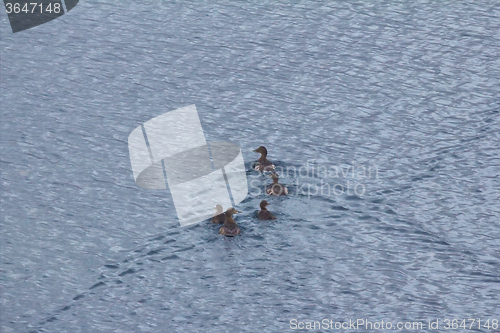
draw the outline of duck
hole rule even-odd
[[[267,159],[267,150],[264,146],[261,146],[253,151],[261,154],[261,156],[257,161],[254,167],[255,170],[260,171],[271,171],[275,169],[276,168],[274,164]]]
[[[223,213],[223,208],[219,203],[215,208],[216,212],[213,216],[211,220],[212,223],[217,224],[222,224],[226,222],[226,216],[224,212]]]
[[[240,234],[240,230],[232,216],[233,214],[242,213],[234,208],[230,208],[225,212],[226,220],[223,225],[219,230],[219,234],[221,234],[227,236],[234,236]]]
[[[262,202],[261,200],[260,206],[261,210],[258,213],[258,219],[263,220],[273,220],[277,218],[268,210],[267,210],[266,206],[270,204],[265,200],[263,200]]]
[[[277,173],[276,172],[272,172],[270,176],[273,180],[273,183],[267,187],[266,192],[267,194],[272,195],[287,195],[288,193],[288,189],[283,185],[278,183],[279,177]]]

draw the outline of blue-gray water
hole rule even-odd
[[[500,10],[497,1],[359,1],[248,4],[234,1],[214,3],[149,1],[82,1],[73,10],[55,21],[12,35],[5,10],[0,18],[1,48],[1,332],[288,332],[291,319],[306,321],[363,319],[390,322],[439,320],[443,332],[446,319],[500,320]],[[186,228],[180,228],[169,192],[139,189],[134,183],[126,139],[134,128],[159,114],[195,103],[208,141],[233,141],[241,146],[247,166],[259,156],[251,151],[261,145],[268,146],[270,159],[282,167],[306,167],[309,160],[310,173],[282,178],[294,194],[285,198],[267,198],[278,220],[265,223],[254,218],[262,196],[255,187],[237,208],[244,212],[235,217],[243,232],[236,238],[223,238],[208,221]],[[298,182],[314,190],[326,182],[338,191],[308,196],[292,185]],[[249,179],[260,186],[270,181],[249,172]],[[478,329],[477,320],[470,331],[499,332],[492,327]],[[320,170],[356,170],[323,175]]]

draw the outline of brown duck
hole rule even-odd
[[[283,185],[278,183],[279,177],[277,173],[276,172],[272,172],[270,176],[273,180],[273,183],[267,187],[266,192],[267,194],[280,196],[281,195],[286,195],[289,193],[288,192],[287,188]]]
[[[263,200],[262,202],[261,200],[260,206],[261,210],[258,213],[258,219],[263,220],[273,220],[277,218],[268,210],[267,210],[266,206],[270,204],[265,200]]]
[[[257,161],[254,168],[258,171],[271,171],[275,169],[275,165],[267,159],[267,150],[264,146],[261,146],[253,151],[261,154],[261,156]]]
[[[226,220],[222,227],[220,228],[219,233],[220,234],[227,236],[234,236],[239,234],[240,230],[232,216],[232,215],[238,213],[242,213],[234,208],[230,208],[225,212]]]

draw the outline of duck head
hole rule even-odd
[[[263,157],[266,157],[267,155],[267,150],[264,146],[260,146],[260,147],[254,150],[254,152],[260,153]]]
[[[260,207],[262,210],[266,210],[267,209],[266,206],[270,204],[265,200],[263,200],[262,202],[261,200]]]
[[[268,176],[272,178],[273,182],[274,183],[278,183],[279,177],[279,175],[275,172],[274,171]]]
[[[223,213],[223,207],[219,204],[215,206],[216,213],[214,214],[218,215]]]
[[[232,216],[234,214],[241,213],[241,211],[236,210],[236,209],[232,207],[228,209],[225,214],[227,215],[225,216]]]

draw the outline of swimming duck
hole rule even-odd
[[[288,192],[287,188],[283,185],[278,183],[279,178],[277,173],[276,172],[272,172],[270,176],[273,180],[273,183],[267,187],[266,193],[272,195],[286,195],[289,193]]]
[[[230,208],[225,212],[226,220],[221,228],[220,227],[219,234],[221,234],[227,236],[234,236],[240,233],[240,230],[232,216],[232,215],[238,213],[242,213],[234,208]]]
[[[258,213],[258,219],[263,220],[273,220],[277,218],[268,210],[267,210],[266,206],[270,204],[265,200],[263,200],[262,202],[261,200],[260,206],[261,210]]]
[[[261,154],[261,156],[257,161],[254,168],[258,171],[271,171],[275,169],[275,165],[266,158],[267,156],[267,150],[264,146],[261,146],[253,151]]]
[[[214,215],[211,220],[212,223],[217,224],[221,224],[226,222],[226,216],[224,212],[223,211],[223,207],[219,204],[215,206],[216,212]]]

